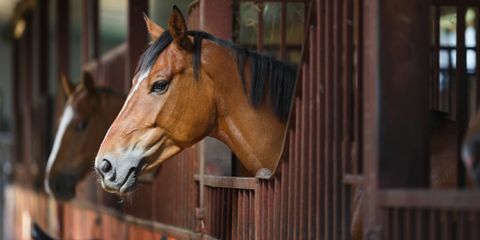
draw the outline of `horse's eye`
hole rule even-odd
[[[166,92],[168,88],[169,84],[169,82],[165,80],[161,80],[154,83],[151,88],[151,92],[159,94],[162,94]]]
[[[87,125],[87,121],[85,120],[80,120],[82,121],[78,121],[75,126],[76,131],[80,132],[84,130],[85,129]]]

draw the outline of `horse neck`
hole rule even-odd
[[[232,71],[221,71],[225,76],[219,79],[224,79],[223,83],[230,87],[221,87],[216,89],[225,89],[219,91],[218,102],[222,102],[222,107],[217,107],[218,115],[216,131],[212,135],[227,144],[249,172],[256,175],[260,169],[265,168],[274,172],[281,154],[286,132],[286,124],[280,121],[270,108],[267,103],[262,104],[259,108],[254,108],[249,102],[248,97],[243,93],[240,76],[231,76],[237,71],[232,69]],[[250,76],[248,66],[244,76]],[[248,85],[250,81],[249,77],[245,77]]]

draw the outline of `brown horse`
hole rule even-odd
[[[146,24],[153,41],[141,57],[136,74],[132,82],[132,87],[121,111],[108,131],[97,155],[95,167],[102,180],[102,185],[105,190],[118,193],[125,193],[133,188],[140,173],[156,168],[161,163],[207,136],[215,137],[228,145],[250,173],[255,174],[261,169],[275,170],[282,151],[286,133],[286,124],[289,113],[296,75],[296,69],[291,65],[275,60],[270,57],[249,51],[234,44],[217,38],[205,32],[188,31],[184,17],[175,6],[169,20],[169,27],[167,32],[146,17]]]
[[[480,112],[479,110],[471,121],[467,130],[462,147],[462,159],[468,173],[468,175],[473,184],[480,187]]]
[[[91,74],[84,74],[82,82],[75,88],[66,78],[62,77],[62,85],[64,93],[67,98],[65,108],[61,117],[53,147],[48,160],[46,173],[45,184],[47,191],[59,200],[69,200],[75,196],[75,188],[78,182],[84,178],[92,167],[92,161],[101,142],[108,128],[120,110],[125,98],[121,94],[115,93],[107,89],[95,87]]]

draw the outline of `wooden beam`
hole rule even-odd
[[[376,197],[378,189],[429,187],[429,108],[428,102],[429,36],[429,5],[427,1],[408,0],[401,2],[390,0],[373,0],[364,2],[364,23],[365,28],[364,53],[364,149],[366,192],[367,196],[365,200],[365,238],[380,237],[380,213]]]
[[[148,13],[149,0],[128,0],[128,22],[127,41],[128,47],[126,73],[127,78],[125,82],[125,92],[129,91],[131,84],[131,79],[133,78],[135,69],[139,58],[141,54],[145,48],[148,42],[148,34],[147,29],[144,22],[143,15],[144,13]]]
[[[99,35],[98,32],[99,26],[98,28],[99,11],[98,13],[99,5],[99,0],[84,0],[82,8],[82,22],[83,20],[82,29],[82,60],[83,64],[87,64],[90,59],[94,59],[98,58],[99,54],[98,39]]]
[[[211,0],[207,1],[200,1],[200,30],[208,32],[220,38],[230,40],[232,39],[233,29],[233,14],[232,12],[233,8],[232,3],[233,5],[233,0]],[[221,21],[218,20],[221,19]]]

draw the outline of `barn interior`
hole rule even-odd
[[[478,239],[480,219],[480,193],[461,159],[461,147],[467,130],[480,104],[480,49],[480,4],[474,0],[436,0],[426,1],[404,0],[38,0],[0,0],[0,203],[0,235],[5,239],[31,239],[33,222],[54,239],[425,239]],[[177,5],[188,20],[189,29],[206,31],[252,50],[293,63],[298,69],[296,92],[288,124],[286,142],[274,176],[267,180],[250,175],[232,151],[222,142],[209,137],[166,162],[152,175],[147,175],[131,197],[123,198],[103,191],[94,174],[89,174],[76,188],[76,197],[69,202],[57,201],[44,188],[45,170],[65,102],[60,80],[65,75],[75,85],[80,84],[85,72],[92,74],[96,83],[122,93],[128,93],[138,58],[149,42],[143,18],[144,13],[161,26],[167,26],[173,4]]]

